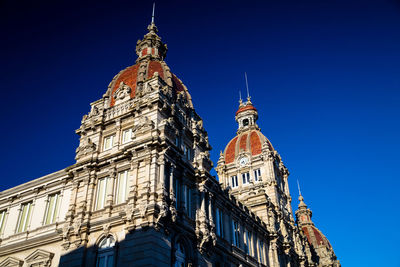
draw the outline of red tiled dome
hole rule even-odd
[[[228,144],[225,149],[224,153],[225,163],[228,164],[234,162],[234,161],[241,151],[250,152],[252,156],[260,155],[262,151],[262,143],[266,142],[271,150],[273,150],[272,144],[269,141],[260,131],[256,130],[250,130],[252,131],[247,131],[240,134],[233,138]]]
[[[331,248],[331,246],[328,240],[327,239],[315,226],[311,225],[307,225],[302,227],[303,233],[305,234],[310,245],[315,246],[313,247],[326,246],[327,248]]]
[[[165,62],[156,60],[152,60],[147,63],[143,63],[139,62],[119,72],[114,78],[109,87],[112,88],[110,98],[111,99],[110,104],[111,108],[115,104],[115,100],[113,96],[115,92],[118,88],[121,82],[123,82],[131,88],[131,98],[135,98],[138,78],[138,71],[141,64],[144,64],[146,70],[143,79],[146,80],[154,76],[154,72],[158,72],[160,78],[164,80],[168,84],[172,86],[177,93],[185,91],[185,88],[183,84],[175,75],[170,72],[168,67]]]

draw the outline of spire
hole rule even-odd
[[[307,209],[307,205],[304,203],[304,199],[301,193],[300,184],[299,186],[299,181],[297,178],[297,182],[299,194],[299,198],[298,198],[300,202],[299,203],[298,208],[299,206],[299,209],[303,208]]]
[[[298,187],[299,193],[299,201],[298,208],[295,213],[297,218],[298,224],[301,225],[309,224],[313,224],[311,219],[312,215],[312,211],[309,209],[308,208],[304,201],[300,188],[299,181],[297,180]]]
[[[151,22],[147,29],[148,29],[150,34],[156,34],[158,31],[157,27],[156,27],[154,22],[155,14],[155,3],[154,1],[153,6],[152,13]]]
[[[301,193],[299,182],[298,178],[297,180],[297,184],[298,186],[299,196],[303,195]]]
[[[151,24],[154,24],[154,20],[155,8],[155,3],[154,1],[153,6],[152,15]]]
[[[241,95],[241,90],[239,90],[239,108],[236,113],[235,119],[238,123],[239,126],[237,134],[241,131],[244,131],[252,129],[259,129],[256,123],[256,122],[258,118],[258,114],[257,110],[253,105],[250,100],[251,98],[249,92],[248,82],[247,78],[247,74],[245,71],[245,79],[247,95],[247,101],[243,102]]]
[[[155,3],[153,3],[151,22],[147,27],[148,33],[144,35],[143,39],[138,41],[136,47],[136,53],[138,57],[137,62],[150,59],[151,60],[164,60],[167,50],[167,45],[162,42],[160,37],[157,34],[158,30],[154,22],[155,18]]]
[[[247,73],[245,71],[245,78],[247,93],[247,101],[250,105],[251,104],[251,100],[250,102],[251,98],[249,92],[248,81],[247,77]]]

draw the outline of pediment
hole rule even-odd
[[[25,258],[25,260],[28,264],[39,263],[50,263],[50,262],[54,256],[54,253],[53,253],[40,249],[35,250],[35,251]]]
[[[8,257],[0,263],[0,267],[19,267],[23,265],[23,261],[17,258],[13,257]]]

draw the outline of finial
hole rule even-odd
[[[247,74],[245,71],[245,78],[247,93],[247,99],[250,103],[251,96],[250,98],[249,91],[248,82],[247,78]]]
[[[154,20],[155,8],[155,3],[154,1],[153,6],[152,15],[151,24],[154,24]]]
[[[241,90],[239,88],[239,104],[242,105],[243,103],[241,94]]]

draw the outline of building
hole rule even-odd
[[[167,47],[157,34],[157,28],[153,21],[148,27],[148,33],[137,42],[136,51],[138,57],[135,64],[119,72],[112,80],[102,98],[92,103],[90,112],[82,118],[81,127],[75,131],[80,137],[80,143],[76,151],[76,164],[59,171],[7,190],[0,193],[0,266],[229,266],[340,266],[329,242],[311,221],[311,212],[301,198],[295,221],[291,207],[291,199],[288,184],[289,173],[278,153],[257,126],[258,112],[248,97],[245,103],[241,101],[235,116],[239,126],[236,136],[228,143],[217,164],[218,179],[209,174],[213,165],[209,157],[210,145],[201,117],[195,112],[188,89],[171,71],[165,62]]]

